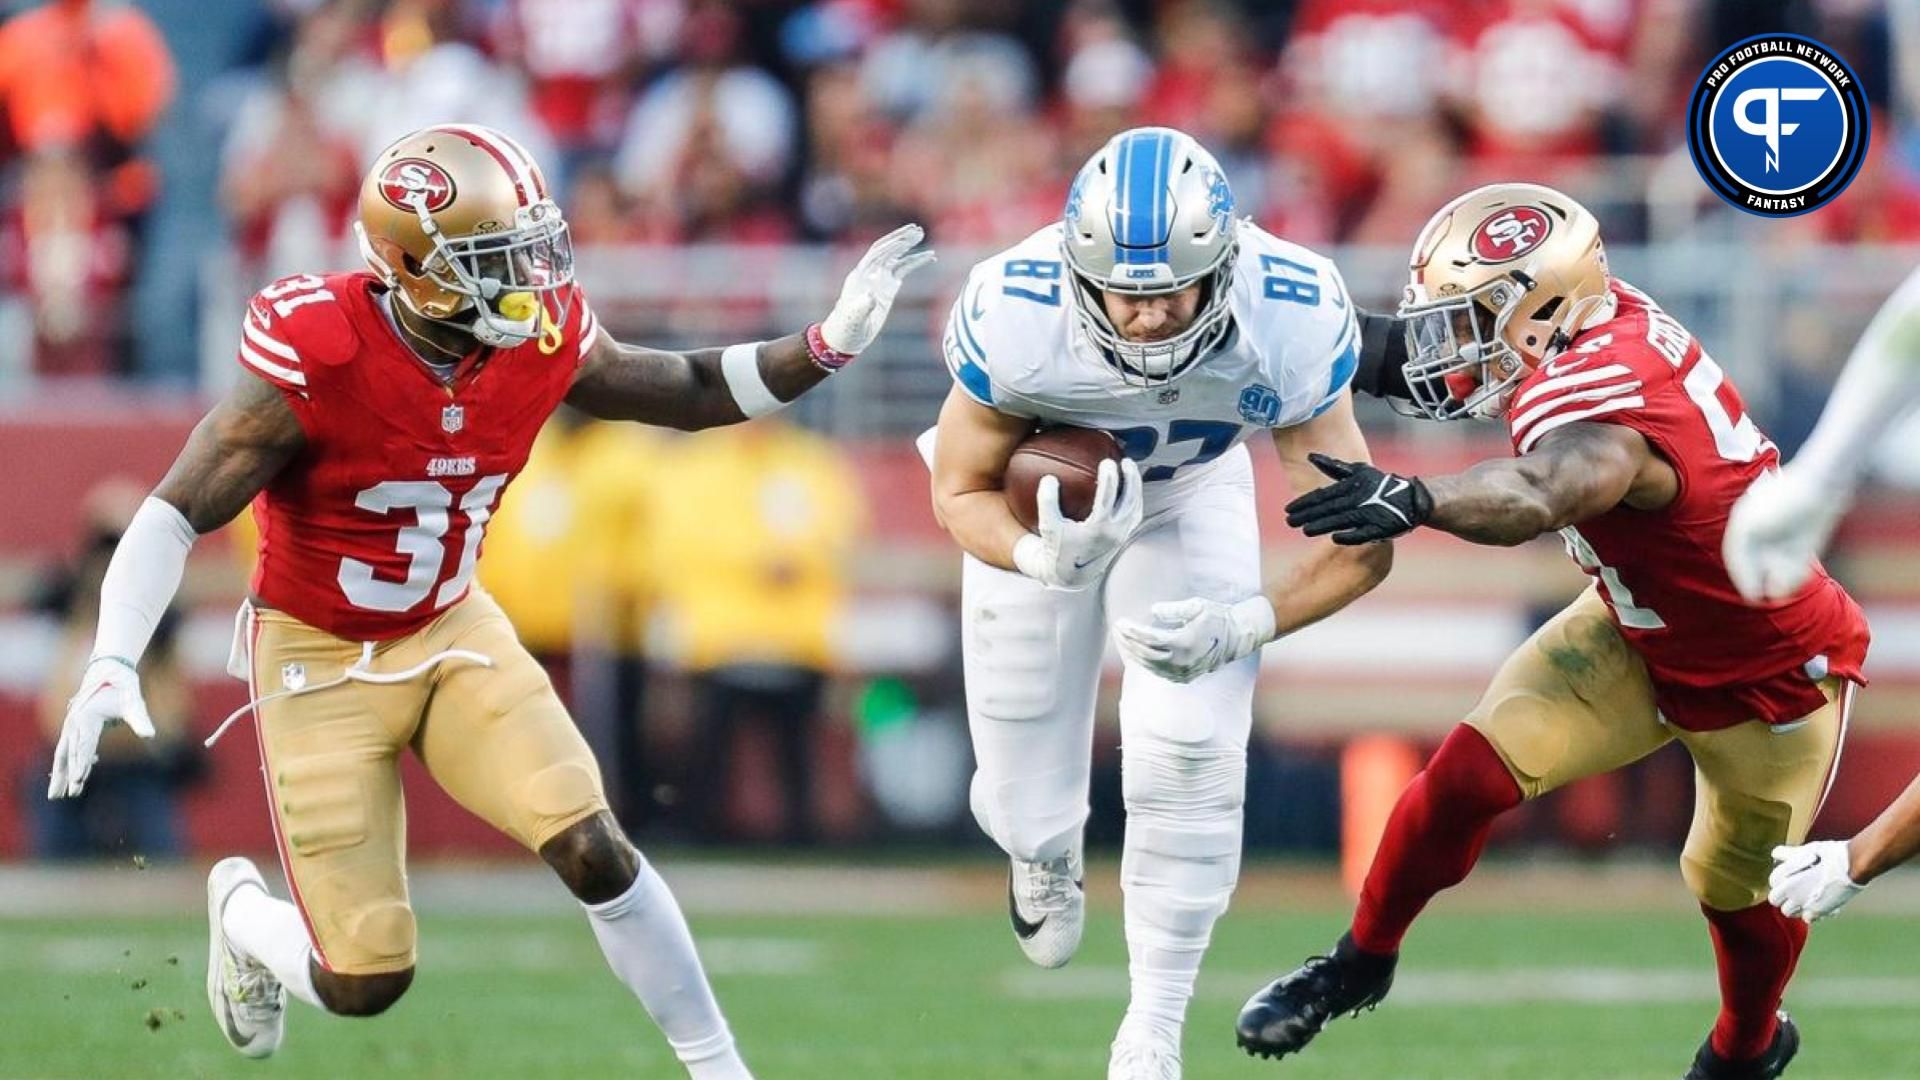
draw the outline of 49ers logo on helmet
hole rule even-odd
[[[378,187],[384,199],[397,208],[412,211],[418,202],[424,202],[424,208],[431,213],[444,209],[454,200],[455,186],[449,174],[437,164],[421,158],[401,158],[389,164],[381,174]]]
[[[1472,235],[1471,244],[1474,254],[1485,261],[1497,263],[1516,259],[1534,250],[1544,242],[1551,230],[1551,219],[1544,211],[1531,206],[1518,206],[1497,212],[1481,223]]]

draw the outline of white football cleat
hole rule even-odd
[[[264,880],[251,860],[232,856],[215,864],[208,875],[207,896],[210,939],[206,988],[210,1008],[226,1040],[244,1056],[264,1059],[278,1050],[284,1035],[286,992],[283,986],[264,965],[235,951],[226,940],[222,920],[224,905],[238,889],[251,886],[266,891]]]
[[[1015,935],[1028,959],[1042,968],[1057,968],[1066,964],[1076,952],[1082,937],[1085,909],[1082,860],[1076,851],[1042,863],[1011,859],[1009,887],[1009,912]]]
[[[1108,1080],[1181,1080],[1182,1072],[1181,1059],[1178,1046],[1123,1033],[1113,1044],[1108,1069]]]

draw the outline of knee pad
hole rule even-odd
[[[983,603],[973,610],[967,628],[968,702],[982,719],[998,721],[1027,721],[1043,719],[1055,709],[1058,699],[1059,652],[1057,614],[1049,597],[1024,595]]]
[[[1701,799],[1681,857],[1682,874],[1692,894],[1705,906],[1724,911],[1742,910],[1766,900],[1774,845],[1798,842],[1805,837],[1791,835],[1792,807],[1786,803],[1722,791]]]
[[[1121,881],[1127,894],[1126,920],[1129,940],[1173,948],[1205,948],[1214,922],[1226,911],[1239,873],[1246,768],[1244,749],[1147,741],[1124,750],[1123,787],[1128,817]]]
[[[382,899],[367,902],[346,913],[340,922],[352,945],[353,962],[338,974],[378,974],[411,967],[415,961],[416,929],[415,918],[408,904],[401,900]]]
[[[526,780],[522,796],[530,817],[537,821],[577,821],[604,807],[605,802],[597,772],[588,763],[564,761],[546,767],[533,774]]]

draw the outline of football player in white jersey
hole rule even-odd
[[[1732,508],[1723,550],[1733,582],[1749,600],[1768,603],[1796,592],[1813,571],[1815,560],[1847,507],[1876,445],[1920,399],[1920,271],[1913,272],[1885,303],[1859,339],[1810,438],[1791,463],[1756,480]],[[1920,852],[1920,779],[1916,779],[1893,804],[1852,840],[1826,840],[1776,848],[1770,899],[1786,913],[1812,921],[1835,913],[1877,877]]]
[[[1073,182],[1062,220],[974,267],[952,310],[942,347],[955,378],[932,443],[935,514],[965,552],[962,630],[969,717],[977,764],[970,800],[979,824],[1011,856],[1010,915],[1023,951],[1041,967],[1064,965],[1078,946],[1083,920],[1082,854],[1095,700],[1109,624],[1132,619],[1150,639],[1156,617],[1186,620],[1170,601],[1215,599],[1212,651],[1186,662],[1219,669],[1182,684],[1126,663],[1120,701],[1127,825],[1121,869],[1132,1000],[1111,1051],[1109,1080],[1173,1080],[1180,1075],[1181,1027],[1203,953],[1237,880],[1251,704],[1261,644],[1329,615],[1373,588],[1390,570],[1390,548],[1316,545],[1264,591],[1248,438],[1268,432],[1297,491],[1327,482],[1307,456],[1367,457],[1348,388],[1361,352],[1362,332],[1343,283],[1330,261],[1235,217],[1231,188],[1213,156],[1185,133],[1143,127],[1118,134],[1086,163]],[[1095,509],[1083,522],[1059,514],[1057,480],[1042,480],[1037,532],[1018,524],[1002,494],[1002,475],[1016,447],[1039,426],[1101,428],[1118,439],[1125,461],[1103,465]]]

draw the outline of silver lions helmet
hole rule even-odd
[[[1184,373],[1221,343],[1230,330],[1228,295],[1239,245],[1232,192],[1216,160],[1193,137],[1169,128],[1145,127],[1121,132],[1091,157],[1074,179],[1064,211],[1063,257],[1073,276],[1072,296],[1077,323],[1127,381],[1142,385],[1163,384]],[[1169,338],[1148,342],[1129,341],[1117,331],[1101,303],[1103,290],[1141,296],[1173,292],[1200,282],[1203,293],[1192,324]]]

